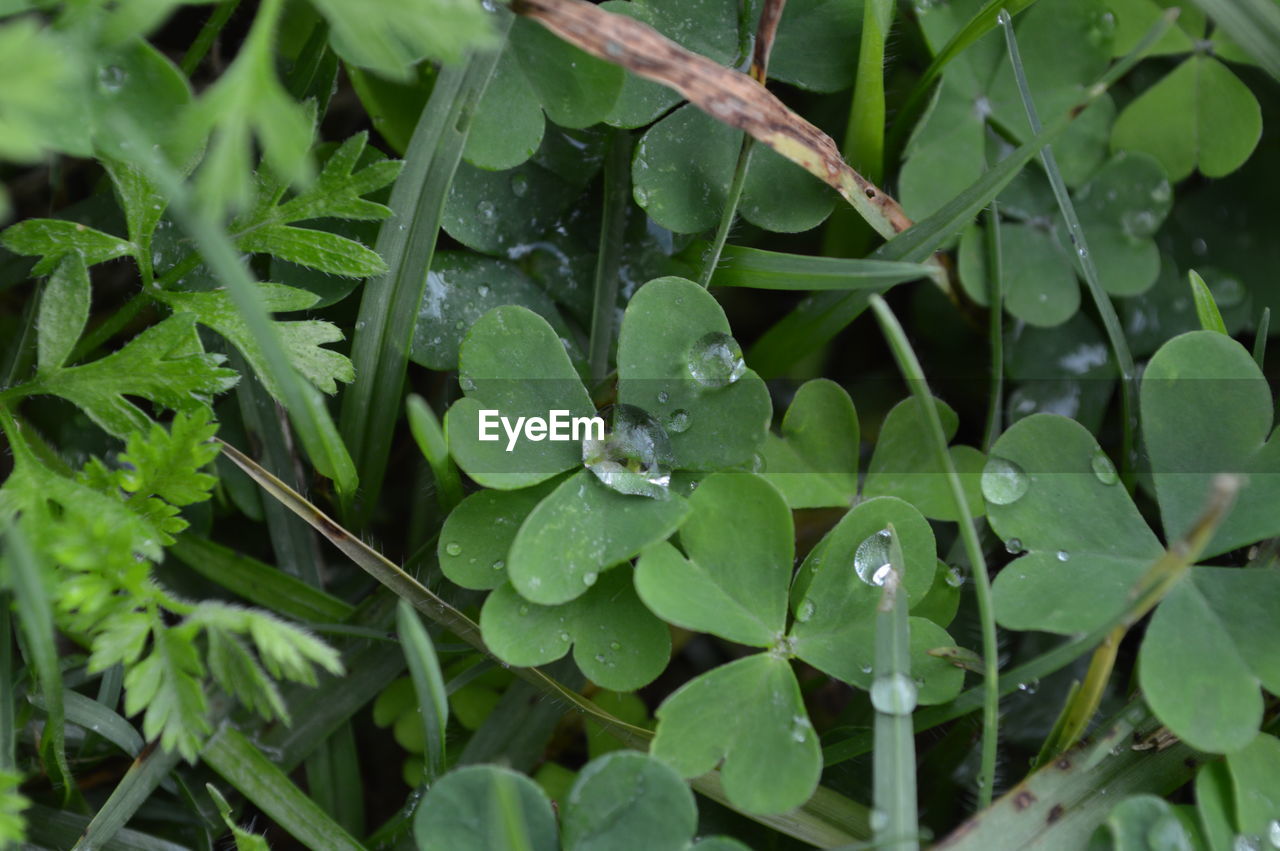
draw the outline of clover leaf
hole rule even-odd
[[[480,623],[487,646],[503,661],[516,666],[542,665],[559,659],[573,646],[575,662],[588,679],[601,687],[617,691],[629,691],[648,684],[664,671],[670,655],[671,642],[669,628],[643,605],[633,589],[629,571],[620,569],[607,572],[585,594],[561,605],[545,606],[529,603],[510,585],[502,586],[489,595],[482,609]]]
[[[1000,32],[989,32],[949,64],[931,109],[914,133],[901,172],[898,197],[907,213],[919,221],[978,179],[987,168],[987,122],[993,122],[1014,141],[1024,141],[1031,135]],[[1101,0],[1036,5],[1017,16],[1015,27],[1034,101],[1041,116],[1057,116],[1071,107],[1108,65],[1116,19]],[[1105,155],[1106,130],[1114,107],[1105,95],[1079,117],[1053,147],[1067,185],[1075,186],[1095,170]],[[931,5],[918,16],[927,41],[936,52],[980,9],[980,0]]]
[[[1235,171],[1250,157],[1262,134],[1261,109],[1251,90],[1220,59],[1248,61],[1218,28],[1206,39],[1207,19],[1199,9],[1187,8],[1152,51],[1162,55],[1191,54],[1129,103],[1118,116],[1111,132],[1111,150],[1143,151],[1158,159],[1173,180],[1181,180],[1196,170],[1209,177],[1220,177]],[[1119,21],[1114,55],[1126,53],[1165,10],[1152,0],[1111,0]]]
[[[692,791],[672,769],[648,755],[632,751],[617,751],[594,759],[582,769],[560,802],[560,830],[557,836],[556,817],[545,792],[527,776],[500,766],[476,765],[457,768],[432,785],[414,816],[414,833],[419,851],[489,851],[512,848],[511,835],[524,835],[520,847],[533,851],[612,851],[640,847],[652,851],[746,851],[746,846],[722,835],[693,839],[698,827],[698,813]]]
[[[1158,161],[1144,153],[1121,153],[1114,156],[1072,193],[1074,207],[1088,238],[1092,259],[1105,290],[1115,296],[1134,296],[1146,291],[1156,282],[1160,269],[1160,253],[1153,238],[1172,207],[1171,185]],[[1081,293],[1076,280],[1077,260],[1048,183],[1040,171],[1026,171],[1000,199],[1000,210],[1013,221],[1001,227],[1002,269],[1007,311],[1034,326],[1049,327],[1062,324],[1078,312]],[[974,226],[963,235],[960,250],[961,281],[968,295],[980,304],[988,303],[987,252],[984,228]]]
[[[792,509],[849,505],[858,492],[859,424],[853,403],[846,391],[834,382],[826,379],[817,379],[805,383],[797,391],[782,420],[780,435],[771,433],[767,436],[763,452],[765,463],[764,477],[780,491]]]
[[[678,534],[682,552],[668,542],[652,545],[640,556],[635,575],[636,589],[644,603],[668,622],[769,651],[737,660],[696,677],[669,696],[657,710],[658,725],[651,752],[688,778],[702,774],[720,763],[726,794],[735,805],[756,813],[781,812],[799,805],[810,796],[821,774],[822,758],[789,658],[796,657],[858,687],[869,688],[871,636],[887,552],[883,537],[887,522],[899,529],[908,571],[903,583],[911,600],[923,600],[933,580],[937,562],[933,534],[924,518],[907,504],[891,497],[870,500],[855,507],[810,555],[792,587],[793,521],[784,497],[764,479],[751,473],[721,472],[703,478],[689,500],[692,510]],[[964,673],[925,652],[930,648],[955,644],[942,628],[916,617],[912,622],[912,662],[922,702],[943,702],[959,692]],[[796,606],[789,628],[788,601]],[[724,725],[726,714],[735,717],[734,725]]]
[[[1067,633],[1086,632],[1105,623],[1125,609],[1129,589],[1164,550],[1119,482],[1114,466],[1083,427],[1067,418],[1038,414],[1017,422],[995,443],[982,483],[992,528],[1024,554],[1001,572],[993,584],[997,616],[1005,627]],[[1245,474],[1249,481],[1204,552],[1208,558],[1280,533],[1280,521],[1275,513],[1277,453],[1267,440],[1272,424],[1271,397],[1265,381],[1247,351],[1224,334],[1200,331],[1175,337],[1157,352],[1146,369],[1141,390],[1143,431],[1166,536],[1172,541],[1186,532],[1208,495],[1209,470]],[[1273,612],[1280,595],[1280,573],[1271,568],[1193,567],[1156,610],[1139,653],[1139,679],[1149,705],[1174,733],[1200,749],[1222,752],[1243,747],[1256,733],[1264,709],[1258,688],[1280,688],[1280,668],[1260,649],[1259,636],[1277,636]]]
[[[596,412],[558,335],[545,320],[525,308],[507,305],[488,312],[472,326],[460,349],[460,382],[466,395],[446,412],[445,427],[455,460],[478,484],[505,490],[525,489],[577,469],[527,510],[505,556],[493,544],[485,545],[483,563],[502,562],[511,585],[530,603],[558,606],[583,595],[605,570],[627,560],[655,541],[664,540],[678,527],[688,510],[685,500],[669,489],[673,470],[703,471],[750,463],[763,440],[771,410],[767,389],[744,365],[720,306],[706,291],[686,279],[664,278],[649,282],[632,297],[620,330],[618,400],[606,440],[581,440],[479,439],[481,411],[496,411],[510,423],[521,417],[547,417],[552,410],[567,411],[570,418],[591,417]],[[450,544],[467,553],[472,543],[445,535],[442,563],[451,567]],[[463,583],[482,588],[498,585],[479,578],[469,570],[455,571]]]

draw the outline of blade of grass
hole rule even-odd
[[[720,262],[711,281],[711,286],[782,290],[832,290],[877,289],[903,282],[933,276],[936,271],[934,266],[918,263],[799,255],[728,245],[722,249]],[[701,255],[706,249],[706,243],[694,243],[688,250],[688,254]]]
[[[1264,368],[1271,313],[1269,307],[1264,307],[1257,326],[1253,350],[1253,357],[1260,370]]]
[[[1112,84],[1130,70],[1173,23],[1178,10],[1168,10],[1128,55],[1116,63],[1091,86],[1087,88],[1077,104],[989,169],[973,184],[941,207],[938,211],[889,240],[871,255],[871,259],[923,262],[964,227],[999,194],[1026,164],[1067,128],[1075,117],[1109,89]],[[766,378],[781,376],[790,365],[827,342],[860,315],[867,307],[866,293],[818,293],[803,301],[789,314],[768,330],[752,347],[747,358],[753,369]]]
[[[1187,274],[1196,312],[1201,328],[1205,330],[1215,331],[1224,335],[1228,334],[1223,318],[1211,292],[1203,279],[1193,268]]]
[[[188,532],[179,535],[169,551],[197,573],[253,604],[302,621],[339,622],[347,619],[354,609],[348,604],[272,566]]]
[[[629,130],[615,129],[610,135],[603,168],[603,206],[596,266],[594,274],[593,307],[588,346],[590,373],[593,389],[603,381],[609,372],[609,355],[614,335],[617,311],[619,272],[630,199],[630,174],[633,137]]]
[[[1051,146],[1046,145],[1041,152],[1041,158],[1060,210],[1065,221],[1092,300],[1100,317],[1121,377],[1123,477],[1131,493],[1135,485],[1136,451],[1136,432],[1139,413],[1137,403],[1137,374],[1135,364],[1117,314],[1109,296],[1103,288],[1083,230],[1056,162]],[[1001,9],[998,18],[1004,30],[1008,52],[1018,89],[1032,133],[1038,135],[1042,128],[1026,77],[1009,13]]]
[[[927,383],[924,373],[902,327],[882,297],[873,294],[869,300],[906,382],[924,410],[936,463],[945,472],[957,516],[960,533],[974,578],[982,633],[982,650],[984,665],[983,729],[981,767],[977,778],[980,808],[989,805],[993,795],[996,749],[998,743],[999,701],[998,647],[990,581],[983,552],[960,480],[947,447],[947,440],[935,403],[935,398]]]
[[[215,7],[211,15],[205,22],[196,38],[183,56],[180,67],[184,75],[191,76],[208,52],[226,24],[239,5],[240,0],[226,0]]]
[[[449,708],[446,690],[438,659],[430,637],[412,606],[402,598],[397,607],[397,629],[420,707],[418,714],[423,725],[426,745],[424,772],[424,782],[431,785],[444,771],[446,751],[445,734],[449,716]]]
[[[991,362],[990,394],[986,428],[984,432],[983,451],[987,454],[1003,429],[1003,389],[1004,385],[1003,318],[1003,259],[998,202],[993,199],[988,211],[987,222],[987,245],[989,342]]]
[[[1022,851],[1054,851],[1067,848],[1085,848],[1095,828],[1102,823],[1116,802],[1136,793],[1167,794],[1188,781],[1204,757],[1180,741],[1159,751],[1135,750],[1130,746],[1159,728],[1159,723],[1139,700],[1105,723],[1095,738],[1034,773],[1007,793],[989,809],[974,816],[933,847],[939,851],[987,851],[994,848],[1016,848]]]
[[[64,691],[56,644],[56,633],[51,603],[46,592],[40,563],[22,530],[8,518],[4,518],[2,529],[10,584],[19,615],[18,621],[22,638],[21,648],[42,694],[47,717],[40,743],[40,752],[54,789],[59,792],[64,806],[70,805],[78,793],[65,754],[65,716]]]
[[[89,817],[33,803],[25,812],[29,842],[34,844],[25,847],[59,849],[69,848],[84,833],[90,822]],[[186,846],[133,830],[120,829],[114,837],[95,847],[96,851],[190,851]]]
[[[167,752],[154,744],[142,752],[133,763],[94,817],[90,821],[71,851],[89,851],[103,847],[120,833],[124,827],[160,784],[177,766],[182,758],[177,750]]]
[[[234,447],[219,441],[225,455],[243,470],[269,494],[283,503],[314,527],[360,567],[428,617],[489,658],[501,664],[483,642],[478,625],[375,550],[365,544]],[[782,833],[807,841],[822,837],[835,838],[828,846],[869,837],[867,808],[830,790],[820,789],[810,801],[793,813],[775,816],[747,816]],[[511,668],[514,675],[527,682],[544,695],[562,701],[629,746],[645,750],[653,732],[621,721],[538,668]],[[691,786],[732,809],[722,790],[718,773],[693,779]],[[307,719],[299,708],[296,712],[300,719]]]
[[[313,752],[306,758],[305,767],[307,787],[312,799],[344,829],[352,835],[359,836],[365,833],[364,780],[359,762],[353,726],[349,719],[340,725],[330,736],[318,743]]]
[[[505,772],[500,772],[495,775],[493,791],[495,809],[500,815],[506,840],[504,847],[510,851],[532,851],[529,835],[513,778]]]
[[[874,730],[875,743],[873,765],[874,805],[878,814],[874,840],[877,846],[892,851],[914,851],[919,848],[916,786],[916,757],[911,715],[915,707],[915,687],[910,675],[910,642],[906,598],[900,586],[900,577],[905,575],[905,561],[896,532],[890,523],[890,569],[876,613],[872,702],[875,709]]]
[[[743,133],[733,174],[717,229],[702,262],[702,266],[698,282],[705,288],[709,287],[736,216],[750,163],[755,139],[750,133]],[[766,84],[768,62],[776,32],[786,0],[765,0],[758,21],[749,75],[762,86]]]
[[[306,847],[315,851],[363,851],[363,846],[331,818],[318,804],[305,794],[247,738],[233,726],[224,723],[207,743],[201,753],[201,760],[281,827]]]
[[[131,757],[136,758],[146,746],[141,736],[129,722],[117,713],[102,704],[75,691],[67,690],[64,694],[64,707],[67,721],[93,732],[110,742]],[[47,712],[47,701],[42,697],[28,695],[30,702],[38,708]]]
[[[1196,2],[1228,36],[1263,66],[1274,77],[1280,80],[1280,6],[1272,0],[1196,0]]]
[[[357,379],[345,391],[340,419],[343,434],[352,449],[364,488],[364,499],[356,518],[367,518],[380,491],[401,402],[413,332],[432,260],[448,191],[461,158],[475,108],[497,64],[498,47],[490,52],[475,53],[459,66],[445,66],[437,78],[407,150],[404,168],[393,188],[389,202],[392,213],[380,229],[375,249],[388,265],[388,272],[365,283],[351,349]],[[514,17],[502,11],[494,28],[503,40]]]
[[[431,469],[435,480],[438,502],[443,513],[448,514],[464,498],[459,472],[449,453],[447,441],[440,423],[428,404],[421,396],[410,394],[406,402],[407,416],[411,432],[419,448]]]
[[[310,459],[317,471],[334,482],[339,494],[350,498],[357,485],[356,470],[325,404],[322,394],[293,368],[256,285],[223,227],[197,204],[179,172],[153,151],[152,141],[125,115],[113,114],[110,124],[111,131],[128,150],[138,152],[133,163],[170,199],[169,210],[194,242],[204,260],[227,290],[238,311],[263,353],[266,370],[282,391],[289,414]]]

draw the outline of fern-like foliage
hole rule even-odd
[[[34,442],[6,412],[0,418],[14,455],[14,471],[0,490],[0,515],[21,523],[45,563],[50,584],[58,587],[56,618],[59,628],[90,648],[89,670],[97,673],[119,663],[125,667],[125,710],[128,715],[143,714],[143,734],[193,761],[210,727],[206,694],[207,677],[267,719],[289,719],[274,680],[315,683],[315,666],[334,673],[342,671],[336,652],[309,633],[270,614],[216,602],[187,603],[156,582],[152,568],[163,556],[163,547],[187,526],[179,508],[208,499],[216,479],[203,471],[218,453],[212,438],[216,429],[203,410],[190,415],[178,413],[169,429],[156,425],[130,433],[116,466],[92,458],[73,478],[53,469],[38,456]]]

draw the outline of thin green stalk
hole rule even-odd
[[[166,751],[158,745],[144,751],[133,763],[90,822],[72,851],[89,851],[103,847],[118,834],[166,777],[175,769],[181,760],[178,750]]]
[[[1258,323],[1252,355],[1260,370],[1264,368],[1271,313],[1269,307],[1264,307]]]
[[[981,546],[962,486],[947,447],[947,439],[923,371],[902,327],[883,298],[873,294],[869,300],[906,382],[924,409],[936,462],[945,473],[959,520],[959,529],[974,578],[982,633],[984,672],[983,730],[981,765],[978,776],[980,808],[988,806],[992,799],[995,774],[995,762],[998,739],[999,683],[997,638],[990,580]]]
[[[180,66],[183,73],[189,77],[195,71],[238,6],[241,0],[227,0],[217,5],[183,58]]]
[[[735,220],[755,140],[751,136],[744,134],[733,176],[717,230],[704,259],[698,283],[705,288],[709,287],[730,231]]]
[[[1127,344],[1119,318],[1109,297],[1103,288],[1084,233],[1057,165],[1051,145],[1046,145],[1041,152],[1041,158],[1085,278],[1088,290],[1102,321],[1121,376],[1123,478],[1131,491],[1135,483],[1136,451],[1135,438],[1138,414],[1137,397],[1137,375],[1134,360]],[[999,20],[1004,29],[1008,51],[1015,78],[1032,133],[1038,136],[1042,128],[1026,78],[1009,12],[1001,10]]]
[[[1004,354],[1003,349],[1003,261],[998,203],[993,200],[989,209],[987,219],[987,250],[989,326],[989,334],[991,365],[990,396],[983,448],[988,453],[1003,429]]]
[[[395,428],[400,416],[408,355],[450,185],[458,167],[476,106],[496,68],[500,45],[488,52],[473,54],[465,63],[445,66],[437,78],[406,153],[404,169],[393,187],[389,204],[393,212],[380,229],[375,249],[388,265],[387,273],[365,282],[351,352],[356,378],[344,393],[340,420],[342,433],[355,458],[365,497],[354,519],[368,518],[380,492]],[[495,23],[499,39],[504,38],[514,18],[503,10]]]
[[[910,638],[906,595],[900,584],[906,568],[899,538],[890,523],[890,562],[893,567],[885,581],[881,601],[877,607],[874,658],[874,679],[870,696],[875,709],[874,730],[875,743],[873,767],[874,803],[878,815],[873,824],[875,845],[888,851],[915,851],[919,848],[915,746],[911,715],[915,707],[915,686],[911,678],[910,655]]]
[[[604,380],[609,371],[609,353],[613,340],[620,268],[630,194],[630,170],[632,135],[627,129],[615,129],[611,135],[604,163],[604,196],[599,245],[595,270],[593,310],[589,342],[589,364],[593,388]]]

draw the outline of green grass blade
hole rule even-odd
[[[335,821],[352,835],[361,836],[365,833],[364,780],[359,762],[354,730],[351,721],[341,724],[333,734],[321,741],[307,758],[305,767],[308,791],[315,802],[333,817]]]
[[[1271,312],[1269,307],[1264,307],[1258,323],[1252,355],[1260,370],[1264,368]]]
[[[498,773],[494,779],[493,794],[496,806],[494,808],[500,815],[503,825],[506,840],[504,851],[532,851],[528,830],[520,804],[514,778],[507,773]]]
[[[449,715],[448,698],[438,659],[430,637],[411,605],[402,598],[397,608],[398,633],[419,703],[419,715],[424,728],[426,747],[424,775],[425,783],[432,784],[444,771],[446,751],[445,733]]]
[[[438,501],[443,512],[448,513],[463,499],[463,492],[459,472],[449,453],[447,441],[439,420],[423,398],[412,393],[407,399],[406,408],[411,433],[431,469],[435,479]]]
[[[900,577],[904,576],[906,568],[900,542],[890,524],[890,570],[876,614],[872,703],[875,710],[874,729],[875,744],[873,766],[876,845],[889,851],[914,851],[919,848],[916,785],[916,756],[911,716],[915,706],[916,691],[910,668],[910,642],[906,595],[900,586]]]
[[[998,741],[999,705],[998,647],[990,580],[983,552],[960,480],[947,447],[947,441],[935,403],[935,397],[929,388],[922,369],[902,327],[883,298],[877,295],[871,297],[871,305],[907,384],[924,409],[936,463],[945,472],[959,523],[959,530],[974,579],[982,633],[984,672],[982,759],[978,777],[980,806],[987,806],[992,798],[995,775],[995,760]]]
[[[1003,269],[1003,256],[998,204],[994,199],[988,211],[987,223],[987,235],[989,290],[988,295],[989,325],[988,329],[991,364],[990,369],[990,392],[986,427],[984,432],[983,451],[987,454],[1003,429],[1004,381],[1003,310],[1004,292]]]
[[[84,834],[91,820],[86,816],[33,803],[25,812],[30,848],[64,849],[71,847]],[[110,839],[93,847],[98,851],[190,851],[186,846],[130,829],[121,829]]]
[[[603,382],[609,371],[609,356],[615,333],[619,280],[619,271],[624,243],[628,209],[631,202],[630,172],[633,137],[629,130],[615,129],[610,136],[604,162],[603,208],[593,290],[593,306],[588,348],[588,356],[592,389]]]
[[[1274,77],[1280,80],[1280,5],[1272,0],[1196,0],[1196,2],[1231,39],[1248,53]]]
[[[106,706],[77,692],[69,690],[64,693],[64,707],[67,721],[93,732],[110,742],[131,757],[136,757],[144,750],[145,743],[141,736],[127,720]],[[47,702],[41,697],[31,696],[30,700],[37,708],[47,711]]]
[[[1145,53],[1164,33],[1176,18],[1176,10],[1169,10],[1135,48],[1088,88],[1076,105],[1012,152],[936,212],[885,243],[871,255],[872,259],[923,262],[963,228],[1000,193],[1025,165],[1068,127],[1073,119],[1137,63]],[[847,293],[818,293],[807,299],[765,333],[750,350],[747,360],[754,370],[767,378],[782,376],[793,363],[826,343],[861,314],[867,308],[867,298],[864,292]]]
[[[161,783],[177,766],[182,758],[177,750],[165,751],[157,746],[153,746],[134,761],[106,801],[89,823],[72,851],[89,851],[103,847],[121,832],[123,828]]]
[[[6,519],[3,526],[5,555],[8,566],[9,580],[19,616],[18,620],[23,643],[22,649],[42,695],[47,718],[40,745],[53,786],[61,795],[64,807],[74,799],[77,789],[66,759],[64,691],[56,644],[56,633],[51,604],[46,593],[40,562],[22,530]]]
[[[710,286],[779,290],[834,290],[879,289],[898,283],[932,276],[937,273],[935,267],[926,264],[866,259],[851,259],[791,254],[737,246],[725,246]],[[689,248],[689,253],[699,257],[705,249],[706,243],[696,243]]]
[[[178,535],[170,552],[196,572],[249,602],[301,621],[338,622],[346,620],[354,610],[350,605],[270,565],[188,532]]]
[[[207,743],[201,754],[202,761],[303,845],[314,851],[362,851],[363,846],[331,818],[323,809],[304,793],[244,735],[230,725],[223,725]]]
[[[1136,464],[1137,394],[1137,373],[1135,364],[1115,308],[1103,287],[1084,232],[1050,146],[1046,145],[1041,152],[1042,162],[1068,231],[1086,281],[1087,289],[1103,324],[1121,378],[1122,416],[1123,472],[1132,490],[1133,471]],[[1010,60],[1019,92],[1032,133],[1039,134],[1042,129],[1021,59],[1010,15],[1002,10],[999,16],[1005,35]]]
[[[1148,749],[1134,750],[1134,746],[1159,729],[1159,721],[1138,701],[1102,725],[1095,738],[1034,773],[1006,793],[992,808],[974,816],[933,848],[939,851],[988,851],[995,848],[1015,848],[1024,851],[1055,851],[1067,848],[1086,848],[1094,829],[1101,824],[1117,801],[1144,791],[1164,796],[1189,780],[1204,757],[1180,741],[1162,750]]]
[[[1196,312],[1201,328],[1205,330],[1215,331],[1224,335],[1228,334],[1223,318],[1212,294],[1203,278],[1194,269],[1188,271],[1188,279]]]
[[[352,345],[352,358],[357,379],[344,392],[341,419],[342,432],[354,454],[366,497],[359,516],[367,516],[379,494],[394,430],[399,415],[411,341],[433,255],[448,192],[463,152],[473,112],[493,73],[500,51],[476,53],[460,66],[445,66],[438,76],[407,150],[404,168],[394,186],[389,203],[392,213],[380,229],[375,249],[388,265],[388,272],[365,283]],[[513,17],[503,11],[496,30],[504,39]]]

